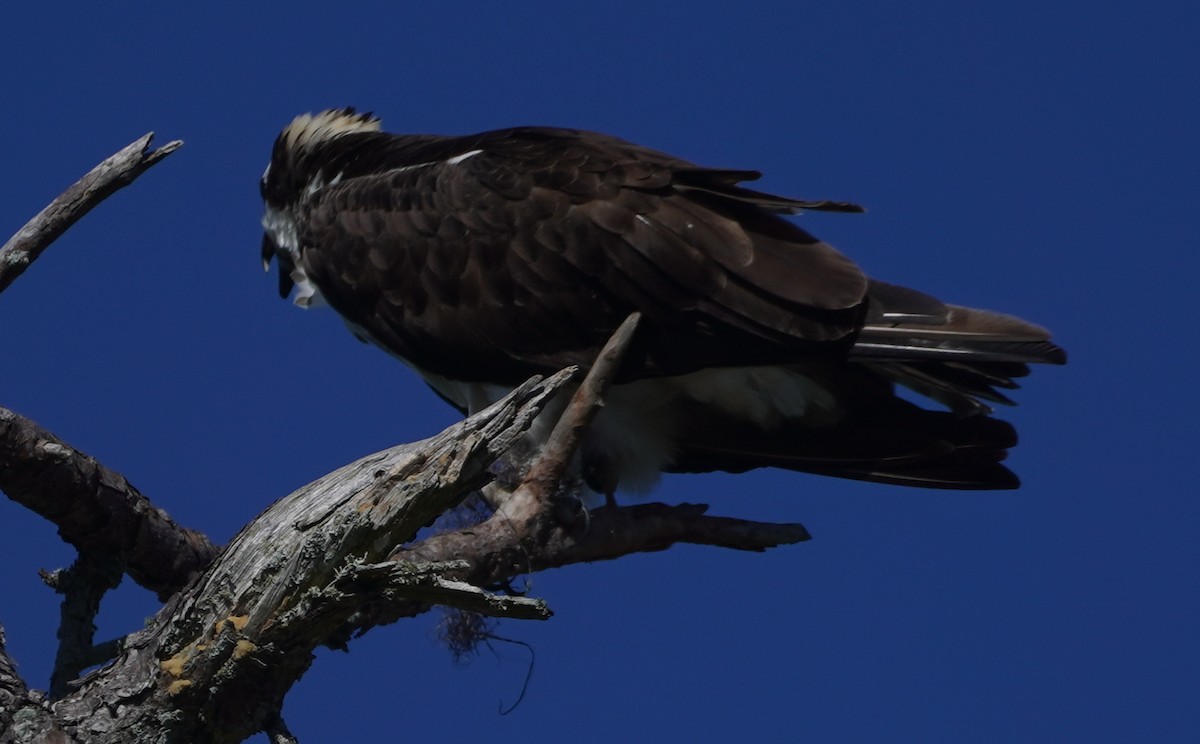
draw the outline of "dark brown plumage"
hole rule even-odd
[[[706,168],[605,135],[573,130],[525,127],[459,137],[386,134],[372,117],[343,110],[299,118],[278,137],[261,189],[267,206],[264,260],[280,256],[282,295],[299,279],[302,297],[321,295],[358,334],[406,360],[461,409],[496,397],[490,392],[572,364],[587,365],[618,324],[635,309],[644,317],[612,398],[634,407],[609,419],[655,417],[632,428],[663,432],[659,470],[741,470],[764,465],[903,484],[964,488],[1004,488],[1017,482],[999,462],[1017,439],[1010,425],[990,418],[984,401],[1001,402],[1030,362],[1063,363],[1066,356],[1043,329],[1013,317],[945,304],[922,293],[868,279],[850,260],[782,216],[802,210],[862,211],[849,203],[797,200],[756,192],[741,185],[759,173]],[[599,428],[584,456],[621,475],[633,446]],[[897,382],[947,406],[953,413],[925,410],[894,395]]]

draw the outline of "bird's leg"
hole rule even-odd
[[[618,506],[614,495],[619,485],[616,467],[605,457],[598,455],[590,455],[585,451],[583,459],[582,476],[584,483],[593,491],[604,496],[606,509],[614,509]]]

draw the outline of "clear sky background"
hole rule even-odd
[[[304,312],[279,299],[259,266],[259,180],[276,133],[299,112],[349,104],[379,113],[390,131],[462,133],[525,123],[602,130],[709,165],[764,170],[763,187],[797,197],[850,199],[867,205],[867,215],[804,215],[803,224],[856,259],[871,274],[955,301],[1015,313],[1050,327],[1072,356],[1069,367],[1037,370],[1006,414],[1023,435],[1010,461],[1025,481],[1019,492],[967,493],[910,490],[779,472],[665,478],[656,499],[712,503],[715,514],[807,524],[814,540],[758,556],[695,547],[536,574],[529,587],[558,613],[549,623],[505,623],[498,632],[533,645],[537,660],[525,702],[510,716],[496,714],[518,696],[529,658],[507,645],[458,666],[435,639],[433,615],[373,631],[344,654],[325,651],[288,698],[284,716],[302,740],[668,741],[1183,742],[1200,741],[1200,606],[1198,602],[1196,317],[1200,186],[1200,61],[1195,3],[928,2],[790,3],[365,3],[7,4],[0,14],[0,232],[5,238],[94,164],[150,129],[187,146],[83,219],[0,298],[0,403],[30,417],[126,476],[173,517],[222,543],[273,500],[355,457],[434,433],[456,419],[405,367],[351,337],[330,310]],[[45,686],[52,658],[58,601],[35,574],[73,559],[50,525],[8,501],[0,501],[0,620],[23,672]],[[102,607],[101,638],[134,631],[159,605],[129,580]]]

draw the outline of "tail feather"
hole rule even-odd
[[[868,286],[868,310],[865,322],[850,353],[851,360],[872,361],[951,361],[973,364],[979,362],[1064,364],[1066,353],[1050,340],[1050,334],[1046,329],[1013,316],[990,311],[945,304],[934,298],[914,290],[871,280]]]
[[[879,363],[870,365],[886,377],[963,415],[992,413],[992,408],[983,401],[1012,406],[1016,403],[995,388],[1014,389],[1019,386],[1009,377],[1001,377],[987,369],[985,365],[970,366],[947,363]]]
[[[812,416],[790,419],[775,428],[765,428],[742,418],[702,408],[686,413],[679,430],[685,433],[672,469],[688,472],[723,470],[735,472],[765,466],[900,485],[960,489],[1005,489],[1018,487],[1018,477],[1002,464],[1009,448],[1016,444],[1016,432],[1010,424],[990,417],[989,403],[1013,404],[1005,393],[1018,387],[1016,380],[1029,373],[1029,363],[1065,364],[1066,353],[1051,341],[1049,331],[1013,316],[947,304],[914,290],[874,281],[869,282],[866,317],[844,364],[826,368],[812,363],[801,370],[836,398],[838,413],[827,420]],[[949,411],[929,411],[894,395],[897,383],[947,407]]]
[[[1064,364],[1066,352],[1051,341],[1048,330],[1011,315],[947,304],[915,290],[871,280],[868,291],[869,308],[866,320],[850,352],[850,360],[867,363],[894,381],[943,404],[961,414],[991,412],[983,400],[1012,406],[1012,401],[1000,391],[1018,388],[1014,379],[1028,375],[1030,363]]]
[[[1019,486],[1018,477],[1000,463],[1017,440],[1015,429],[1006,422],[984,416],[963,417],[950,413],[927,410],[897,398],[886,405],[861,409],[832,425],[815,427],[802,421],[792,421],[769,431],[733,416],[719,414],[713,410],[696,408],[684,417],[680,447],[669,469],[675,472],[743,471],[759,467],[776,467],[831,476],[910,486],[957,489],[1009,489]]]
[[[964,490],[1008,490],[1020,487],[1019,478],[1009,469],[998,462],[960,453],[940,459],[874,470],[850,470],[833,467],[821,469],[814,468],[807,471],[817,474],[903,486]]]

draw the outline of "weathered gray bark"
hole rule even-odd
[[[568,374],[529,382],[500,403],[425,442],[403,445],[357,460],[277,502],[238,534],[203,575],[166,604],[145,630],[127,638],[123,651],[111,664],[85,678],[78,691],[53,704],[54,718],[71,734],[86,730],[96,742],[143,741],[154,735],[158,741],[239,741],[268,725],[279,713],[285,693],[310,665],[315,648],[339,633],[360,626],[353,618],[369,605],[448,605],[492,615],[519,618],[546,618],[550,612],[538,600],[490,595],[445,575],[459,568],[457,564],[387,561],[391,552],[485,481],[487,469],[528,425],[548,397],[566,382]]]
[[[0,247],[0,292],[5,289],[39,257],[42,252],[80,218],[106,198],[130,183],[152,166],[182,146],[182,141],[173,141],[154,151],[148,149],[154,133],[148,133],[99,164],[64,192]]]
[[[564,490],[561,479],[638,323],[636,314],[618,331],[580,384],[574,369],[525,383],[502,401],[427,441],[402,445],[362,458],[282,498],[248,525],[223,549],[171,520],[122,477],[19,415],[0,408],[0,490],[59,526],[61,536],[81,551],[73,567],[46,577],[65,597],[52,696],[29,689],[6,654],[0,628],[0,742],[235,742],[263,730],[278,742],[296,741],[279,716],[285,694],[310,666],[317,645],[342,645],[355,633],[442,605],[482,614],[520,619],[546,619],[550,610],[539,600],[488,593],[478,587],[503,586],[529,571],[662,549],[680,541],[757,551],[809,537],[801,525],[778,525],[707,516],[703,505],[605,506],[586,513]],[[0,251],[0,291],[80,215],[181,144],[149,152],[149,134],[104,162],[39,215]],[[144,629],[114,643],[93,645],[92,623],[100,598],[124,573],[157,594],[166,603]],[[575,391],[548,444],[527,463],[508,463],[505,469],[526,474],[512,489],[501,488],[489,474],[552,397]],[[496,513],[476,526],[412,542],[419,530],[481,488]],[[72,680],[82,668],[108,660],[81,680]]]

